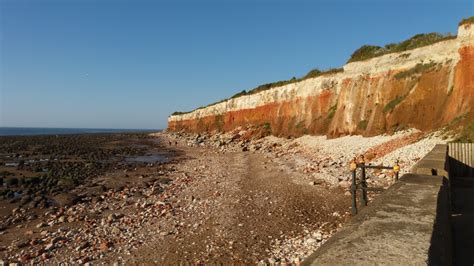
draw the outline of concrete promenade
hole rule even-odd
[[[411,174],[406,174],[402,178],[365,207],[339,232],[330,239],[320,248],[303,262],[303,265],[451,265],[474,265],[474,188],[473,184],[474,177],[470,176],[457,177],[454,173],[462,169],[462,173],[472,173],[471,156],[465,155],[473,152],[472,145],[462,146],[469,150],[459,159],[448,156],[448,145],[438,145],[412,168]],[[458,146],[453,146],[453,151]]]

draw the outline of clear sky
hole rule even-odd
[[[186,111],[230,96],[241,90],[247,90],[261,84],[301,76],[313,68],[342,67],[354,50],[364,44],[382,45],[403,40],[415,34],[429,32],[456,33],[458,21],[474,14],[474,0],[371,1],[281,1],[259,0],[185,1],[64,0],[46,1],[0,0],[0,126],[131,128],[165,128],[168,115],[174,111]]]

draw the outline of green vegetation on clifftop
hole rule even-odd
[[[413,49],[421,47],[426,46],[439,42],[447,40],[456,38],[456,35],[447,34],[433,33],[426,34],[419,34],[415,35],[409,39],[398,43],[394,43],[388,44],[383,47],[370,45],[365,45],[356,50],[351,56],[347,63],[367,60],[369,59],[387,54],[394,53],[402,52]]]

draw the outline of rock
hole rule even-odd
[[[109,248],[113,246],[112,245],[111,242],[105,241],[103,241],[100,245],[99,247],[101,251],[108,251]]]
[[[113,212],[112,214],[109,214],[107,218],[107,221],[110,223],[114,222],[116,218],[116,216]]]
[[[41,243],[43,241],[36,239],[32,239],[29,244],[32,246],[36,245]]]
[[[323,240],[323,236],[322,233],[318,231],[318,232],[315,233],[314,236],[318,242],[322,241]]]
[[[62,193],[53,197],[54,204],[59,207],[62,207],[71,206],[77,203],[80,199],[76,194],[72,193]]]
[[[61,237],[54,237],[51,241],[52,244],[56,244],[58,242],[62,240],[65,240],[65,238]]]
[[[50,251],[54,249],[54,244],[52,243],[50,243],[46,245],[44,249],[44,250],[48,252],[49,251]]]
[[[103,185],[100,185],[96,186],[89,187],[85,190],[85,194],[90,197],[95,196],[101,195],[102,193],[106,191],[106,187]]]
[[[37,216],[36,214],[30,214],[32,215],[28,215],[27,220],[30,221],[34,220],[38,217]]]
[[[89,242],[85,241],[87,242],[84,242],[80,244],[76,247],[76,251],[79,251],[84,249],[90,246]]]
[[[341,181],[337,184],[340,184],[338,185],[344,188],[347,188],[351,186],[351,182],[347,181]]]
[[[22,197],[21,198],[20,202],[19,202],[21,206],[25,205],[32,201],[32,198],[28,195],[26,195]]]
[[[121,230],[119,228],[115,227],[112,229],[112,233],[115,235],[117,235],[121,233]]]
[[[20,249],[28,246],[29,245],[29,241],[27,240],[22,240],[15,243],[16,248]]]
[[[42,222],[38,224],[37,223],[36,228],[41,228],[47,226],[47,224],[43,222]]]
[[[28,254],[25,254],[21,255],[19,259],[22,264],[27,264],[27,263],[31,258]]]
[[[58,222],[63,223],[67,220],[66,219],[65,216],[61,216],[58,218]]]
[[[313,244],[317,242],[317,240],[313,238],[310,238],[305,241],[307,245],[308,244],[310,244],[308,245]]]

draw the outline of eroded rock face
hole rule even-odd
[[[295,136],[310,134],[337,136],[353,134],[374,135],[405,127],[427,130],[437,129],[447,124],[455,118],[465,115],[472,117],[474,102],[474,24],[460,25],[458,38],[399,53],[389,54],[364,61],[349,63],[344,66],[344,72],[317,77],[250,95],[243,96],[185,114],[169,116],[168,129],[174,131],[202,132],[216,130],[228,131],[241,126],[260,125],[272,134],[282,136]]]

